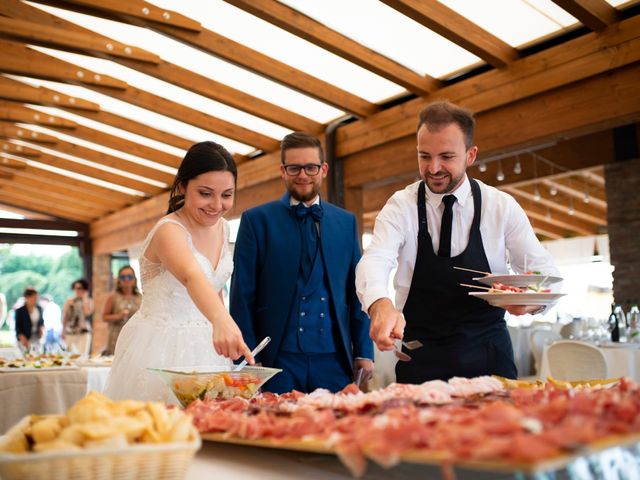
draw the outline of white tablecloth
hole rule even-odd
[[[640,382],[640,344],[627,344],[621,343],[616,345],[604,344],[599,347],[603,352],[607,361],[608,375],[610,378],[626,376]],[[540,376],[541,379],[546,379],[550,374],[548,358],[548,346],[544,346]]]
[[[0,372],[0,434],[4,432],[23,417],[30,414],[60,414],[65,412],[77,401],[86,395],[90,389],[102,392],[110,367],[84,367],[71,370],[39,370],[8,372]]]

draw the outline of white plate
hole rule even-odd
[[[483,300],[494,306],[500,307],[512,305],[531,306],[545,306],[550,304],[557,299],[565,295],[561,293],[501,293],[479,292],[469,292],[469,295],[474,296]]]
[[[0,372],[7,373],[33,372],[51,371],[74,370],[78,370],[80,367],[76,365],[67,365],[63,366],[44,367],[38,368],[30,366],[28,367],[0,367]]]
[[[496,282],[498,282],[509,286],[520,287],[526,287],[529,285],[536,285],[544,280],[544,285],[550,285],[564,280],[560,277],[532,274],[528,275],[523,274],[521,275],[497,275],[491,274],[483,277],[472,278],[476,281],[491,286]]]

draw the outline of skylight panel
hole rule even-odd
[[[376,0],[354,0],[346,2],[342,0],[325,0],[321,2],[312,2],[305,0],[282,0],[280,1],[371,49],[380,53],[420,74],[438,78],[445,77],[449,74],[481,61],[478,57],[437,34],[392,8]]]
[[[261,76],[188,46],[181,42],[173,40],[166,36],[146,29],[35,3],[34,6],[57,16],[120,42],[138,47],[158,55],[164,60],[241,91],[321,123],[327,123],[336,118],[343,116],[345,112]],[[197,14],[211,11],[211,7],[204,4],[191,9]],[[170,2],[166,7],[175,10],[178,5],[174,2]],[[185,2],[184,8],[190,7]]]
[[[378,102],[404,92],[404,88],[391,82],[317,46],[247,13],[220,0],[184,0],[177,2],[170,0],[153,0],[155,5],[170,9],[197,20],[206,28],[268,56],[302,71],[371,102]],[[341,9],[347,6],[351,2],[342,2]],[[321,1],[321,5],[330,5]]]
[[[538,39],[561,30],[578,21],[560,8],[552,4],[551,0],[487,0],[479,1],[457,0],[438,0],[443,4],[450,8],[513,47],[519,47]]]

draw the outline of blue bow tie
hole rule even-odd
[[[301,202],[294,207],[295,211],[296,217],[300,220],[304,219],[307,215],[311,215],[315,221],[320,221],[323,214],[323,210],[321,206],[317,204],[314,204],[309,207],[307,207]]]

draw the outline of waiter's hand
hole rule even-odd
[[[544,307],[538,306],[537,305],[533,306],[513,305],[502,307],[511,314],[518,316],[528,314],[536,314],[544,310]]]
[[[369,308],[370,324],[370,337],[381,351],[393,350],[395,347],[394,339],[402,339],[406,322],[403,315],[394,306],[389,298],[380,298],[373,303]]]

